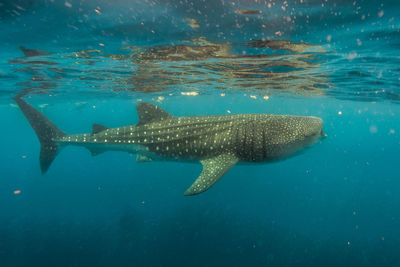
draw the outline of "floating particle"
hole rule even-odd
[[[157,101],[157,102],[161,103],[164,99],[164,97],[162,96],[158,96]]]
[[[370,133],[377,133],[377,126],[375,125],[371,125],[369,129],[370,131]]]
[[[181,95],[194,96],[198,95],[200,93],[196,92],[181,92]]]
[[[395,130],[394,129],[390,129],[389,132],[390,134],[394,134],[395,132]]]
[[[338,115],[342,115],[342,111],[340,111],[339,110]]]
[[[22,155],[21,157],[22,159],[26,159],[28,157],[26,155]]]
[[[227,110],[227,113],[231,114],[231,111],[229,110]]]
[[[379,10],[378,16],[381,17],[384,15],[384,11],[382,9],[380,12]]]
[[[250,95],[250,98],[255,99],[257,99],[257,96],[253,95]]]
[[[352,60],[357,57],[358,53],[357,55],[357,52],[353,52],[349,54],[347,58],[347,59],[351,61]]]
[[[237,14],[251,15],[255,15],[260,14],[263,12],[260,10],[252,10],[240,9],[236,9],[235,12]]]
[[[100,10],[96,9],[93,10],[98,14],[101,14]]]
[[[200,28],[200,26],[197,21],[196,19],[190,18],[186,18],[187,24],[187,25],[193,29],[195,29]]]
[[[263,98],[264,100],[268,100],[269,98],[269,96],[264,96]]]
[[[220,96],[224,97],[225,95],[225,93],[221,93]]]
[[[103,46],[104,48],[104,44],[103,43],[99,43],[99,46]]]
[[[347,245],[350,246],[351,242],[349,241],[348,240]]]
[[[16,195],[20,194],[21,192],[21,190],[15,190],[12,192]]]
[[[40,108],[44,108],[50,104],[44,103],[46,104],[42,104],[38,105]]]
[[[68,2],[66,2],[64,3],[66,7],[71,8],[72,6],[72,4]]]
[[[281,36],[282,35],[281,31],[277,31],[276,33],[275,31],[275,35],[277,35]]]

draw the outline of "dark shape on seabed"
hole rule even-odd
[[[15,100],[36,133],[41,145],[40,159],[41,171],[45,173],[61,148],[68,144],[86,147],[94,155],[110,150],[124,151],[137,154],[138,161],[170,160],[200,161],[203,166],[202,172],[190,188],[186,190],[185,195],[194,195],[205,191],[213,185],[238,162],[265,162],[283,159],[308,146],[324,135],[322,131],[322,120],[316,117],[308,116],[275,115],[265,114],[245,114],[214,116],[198,116],[176,117],[168,113],[157,106],[149,103],[139,103],[137,106],[139,121],[136,125],[112,128],[94,124],[92,133],[68,135],[61,130],[41,113],[17,95]]]

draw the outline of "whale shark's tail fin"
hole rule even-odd
[[[17,95],[14,99],[25,116],[35,132],[39,140],[41,145],[40,160],[40,165],[42,173],[44,173],[47,171],[58,152],[59,148],[58,144],[53,140],[61,137],[67,135],[62,131],[53,123],[41,113],[32,106],[23,100],[21,95]]]

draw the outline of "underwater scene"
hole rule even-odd
[[[400,2],[396,0],[139,0],[0,0],[0,171],[0,266],[400,266]]]

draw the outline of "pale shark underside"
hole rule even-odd
[[[252,162],[264,162],[282,159],[313,143],[322,135],[322,119],[314,117],[260,114],[240,114],[236,115],[176,117],[168,113],[157,106],[149,103],[141,103],[137,105],[139,124],[115,128],[110,128],[94,123],[92,133],[68,135],[61,130],[41,113],[20,97],[16,97],[15,100],[36,133],[41,144],[40,161],[41,171],[45,173],[58,153],[59,149],[68,144],[83,146],[89,149],[93,156],[108,150],[116,150],[137,153],[137,161],[171,160],[200,161],[203,166],[201,174],[187,190],[184,195],[194,195],[205,191],[213,185],[239,161]]]

